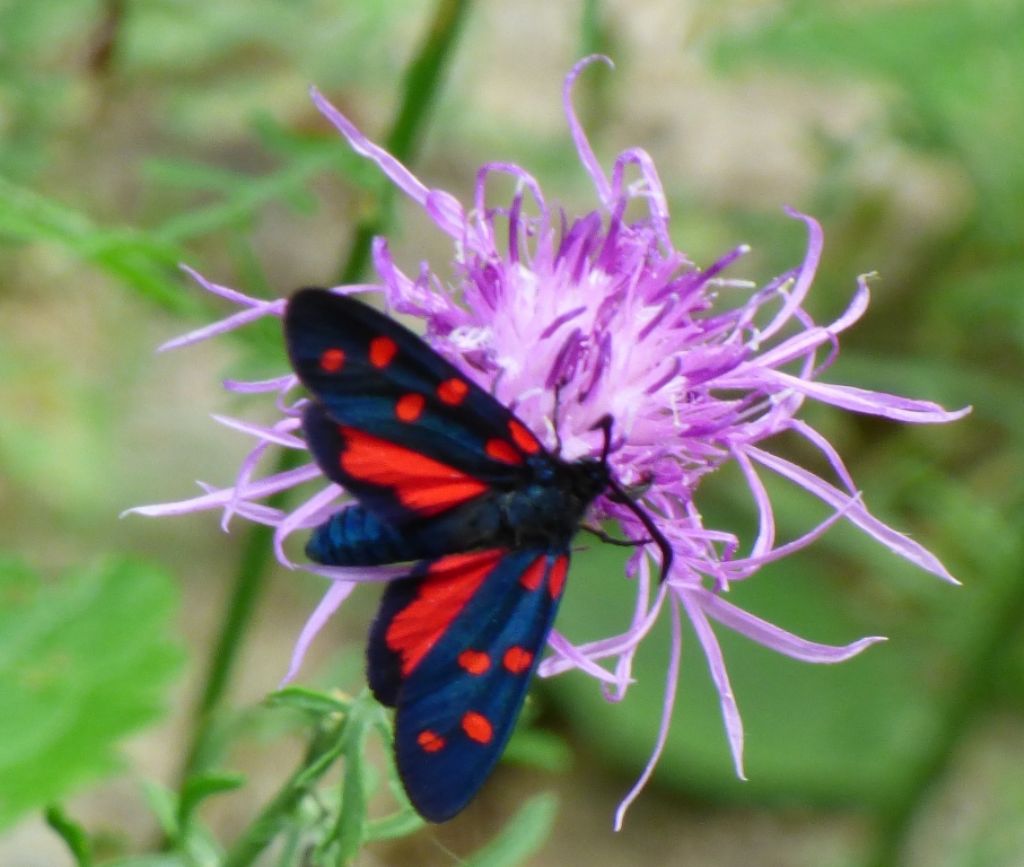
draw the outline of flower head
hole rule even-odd
[[[565,110],[578,155],[597,192],[597,209],[574,218],[549,205],[535,179],[519,165],[491,162],[477,172],[474,202],[468,210],[447,192],[427,187],[395,158],[370,141],[315,89],[312,100],[355,150],[370,159],[453,240],[453,277],[445,283],[425,264],[412,276],[397,266],[383,237],[374,241],[375,284],[339,287],[336,292],[377,292],[392,311],[422,318],[427,342],[521,417],[550,448],[559,442],[566,459],[601,453],[601,435],[594,426],[606,414],[615,419],[609,467],[620,484],[639,488],[643,505],[673,549],[673,565],[665,583],[657,584],[658,547],[642,545],[629,563],[637,602],[624,632],[582,645],[553,630],[542,676],[577,668],[599,680],[609,700],[621,699],[632,681],[632,662],[637,646],[666,608],[674,631],[660,732],[650,762],[620,808],[616,822],[651,773],[667,734],[679,668],[682,614],[689,619],[703,648],[716,687],[737,772],[742,776],[743,727],[712,623],[720,624],[791,657],[818,664],[842,661],[881,639],[868,637],[839,648],[806,641],[728,602],[730,584],[750,578],[763,566],[810,544],[839,519],[848,520],[896,554],[947,580],[953,580],[933,554],[868,513],[840,456],[823,436],[796,416],[807,397],[855,412],[912,423],[943,422],[963,416],[927,402],[820,381],[838,351],[838,336],[862,315],[868,304],[868,283],[861,277],[848,310],[829,325],[817,325],[803,308],[822,250],[822,230],[813,218],[788,210],[809,235],[803,262],[760,287],[721,276],[747,249],[738,246],[704,270],[671,245],[667,200],[650,156],[638,147],[622,152],[606,173],[595,156],[570,102],[572,84],[586,65],[600,58],[586,58],[572,70],[564,86]],[[288,374],[265,382],[226,382],[229,391],[276,394],[280,419],[269,427],[218,418],[257,439],[233,484],[182,502],[136,509],[151,516],[219,508],[225,527],[233,515],[274,526],[277,557],[291,568],[283,543],[292,533],[320,525],[347,494],[323,479],[312,461],[287,473],[258,477],[259,457],[275,446],[301,450],[300,414],[306,398],[293,396],[297,378]],[[702,479],[729,461],[738,464],[758,513],[757,535],[746,548],[730,530],[705,526],[697,503]],[[762,475],[780,476],[827,504],[831,515],[796,538],[779,541]],[[331,586],[300,636],[289,674],[294,675],[313,636],[359,581],[391,578],[405,568],[356,569],[302,565],[331,579]],[[283,310],[284,301],[260,302],[189,272],[203,287],[243,308],[232,317],[174,340],[164,348],[189,344]],[[797,435],[824,457],[831,480],[765,449],[766,440],[784,432]],[[640,541],[648,536],[633,512],[606,496],[594,503],[595,518],[617,520],[627,535]],[[321,482],[321,489],[288,513],[262,504],[267,495],[310,481]],[[488,194],[495,175],[509,176],[516,188],[509,201],[495,205]]]

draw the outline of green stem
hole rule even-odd
[[[385,147],[394,157],[407,164],[415,158],[423,139],[423,132],[428,115],[441,85],[445,65],[470,5],[470,0],[440,0],[420,50],[409,66],[404,79],[402,97],[395,119],[385,140]],[[372,238],[383,233],[391,220],[395,194],[394,187],[390,184],[383,188],[374,207],[357,224],[345,263],[339,273],[339,283],[355,283],[368,269]]]
[[[990,613],[983,626],[972,630],[976,640],[964,650],[958,683],[951,684],[949,704],[939,715],[943,725],[919,761],[902,793],[881,817],[872,850],[866,864],[870,867],[891,867],[902,862],[905,847],[918,815],[928,796],[942,780],[967,733],[984,710],[989,707],[1006,649],[1017,641],[1024,621],[1024,581],[1006,579],[990,603]]]
[[[45,809],[44,816],[46,823],[58,834],[68,847],[75,860],[76,867],[93,867],[93,848],[91,839],[85,829],[77,822],[69,817],[60,805],[51,805]]]
[[[580,48],[582,57],[594,54],[609,54],[610,35],[604,23],[602,5],[601,0],[584,0],[582,11]]]
[[[302,800],[341,755],[345,745],[344,730],[349,720],[347,715],[339,725],[318,730],[311,743],[301,767],[293,773],[278,792],[225,855],[220,867],[245,867],[253,862],[282,829]]]
[[[576,107],[583,125],[592,140],[597,140],[613,112],[609,111],[611,74],[604,64],[594,64],[575,85]],[[581,19],[579,47],[581,57],[597,54],[612,58],[615,54],[615,31],[607,24],[604,4],[599,0],[584,0]]]

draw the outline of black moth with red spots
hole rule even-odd
[[[649,518],[610,477],[607,464],[611,419],[604,420],[605,446],[601,457],[568,462],[547,451],[520,420],[407,329],[361,302],[320,289],[304,289],[292,296],[285,313],[285,336],[293,368],[312,396],[302,420],[308,447],[325,475],[354,495],[358,502],[343,508],[312,532],[307,555],[319,563],[344,566],[412,562],[408,575],[389,583],[371,631],[367,652],[369,685],[380,702],[395,707],[395,751],[398,771],[412,804],[428,821],[443,822],[460,811],[486,781],[509,738],[557,611],[569,563],[569,545],[593,499],[607,490],[635,512],[661,550],[664,574],[671,552]]]

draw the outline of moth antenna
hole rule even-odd
[[[604,436],[604,441],[600,460],[606,467],[611,448],[611,431],[613,423],[613,419],[610,414],[606,414],[594,425],[592,429],[602,429]]]
[[[601,459],[602,463],[607,466],[611,447],[610,429],[605,429],[605,437],[602,450]]]

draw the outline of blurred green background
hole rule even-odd
[[[554,789],[561,803],[548,836],[525,856],[534,865],[608,864],[987,867],[1024,864],[1024,531],[1024,243],[1024,6],[1017,0],[780,0],[430,3],[407,0],[0,0],[0,800],[0,863],[17,867],[72,863],[37,811],[60,798],[113,856],[145,846],[159,831],[139,792],[144,780],[174,785],[227,593],[260,542],[239,522],[224,536],[214,514],[158,521],[117,515],[131,505],[192,496],[196,479],[227,483],[249,443],[209,420],[212,411],[259,419],[266,407],[221,392],[222,377],[280,372],[280,337],[268,328],[154,357],[156,344],[226,312],[181,275],[178,261],[253,295],[279,296],[300,285],[337,282],[362,234],[386,225],[398,260],[412,270],[424,257],[444,271],[446,241],[406,203],[390,200],[376,171],[352,154],[306,98],[314,82],[375,140],[391,140],[427,182],[466,198],[480,162],[505,159],[525,164],[570,212],[592,209],[595,199],[566,134],[559,97],[563,76],[578,57],[599,49],[614,58],[617,70],[591,69],[578,90],[578,107],[601,159],[635,145],[652,152],[670,199],[674,241],[701,265],[742,241],[755,248],[732,276],[764,281],[800,261],[805,233],[780,211],[788,203],[822,221],[827,247],[809,308],[820,322],[843,310],[859,273],[879,271],[868,316],[849,334],[829,379],[975,408],[956,425],[914,429],[810,406],[805,415],[840,448],[874,512],[930,547],[965,584],[951,589],[840,526],[810,550],[734,590],[739,605],[813,640],[840,643],[879,633],[891,641],[840,667],[811,668],[720,634],[747,729],[747,783],[735,780],[702,654],[687,634],[682,685],[671,741],[653,782],[614,835],[610,815],[645,761],[657,726],[668,643],[663,630],[647,642],[625,703],[604,704],[593,681],[572,674],[542,684],[528,710],[534,724],[483,796],[453,824],[367,849],[363,864],[445,864],[488,841],[531,794]],[[253,603],[253,621],[222,712],[220,766],[247,773],[249,784],[204,806],[202,815],[223,839],[239,831],[299,756],[301,739],[259,702],[283,675],[293,639],[323,586],[315,577],[273,569]],[[631,598],[613,552],[594,550],[577,563],[559,626],[576,640],[606,634],[626,623]],[[359,689],[361,645],[376,593],[369,588],[349,602],[304,668],[305,683]],[[754,518],[739,473],[720,473],[699,499],[708,525],[748,531]],[[780,485],[772,488],[781,527],[794,535],[820,515],[813,502]],[[409,64],[443,30],[435,67]]]

